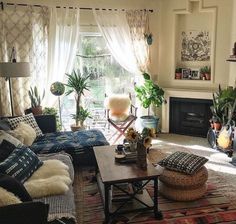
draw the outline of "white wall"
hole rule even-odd
[[[234,45],[234,44],[236,41],[236,1],[233,2],[232,13],[233,13],[232,20],[232,29],[231,40],[231,44],[229,50],[230,54],[232,54],[232,49]],[[227,83],[231,86],[235,86],[236,88],[236,62],[230,62],[232,63],[228,63],[230,64],[230,68],[229,83]]]
[[[186,9],[187,0],[162,0],[161,5],[161,9],[160,50],[160,65],[158,73],[159,73],[158,81],[161,86],[171,88],[199,89],[215,89],[220,84],[223,86],[228,85],[229,75],[229,63],[225,61],[229,55],[229,47],[231,44],[231,34],[232,12],[233,0],[203,0],[204,7],[208,7],[217,6],[216,36],[215,61],[215,67],[214,82],[195,81],[183,80],[174,80],[174,76],[173,65],[175,60],[173,56],[174,52],[174,41],[175,19],[174,10],[179,9]],[[201,20],[195,19],[196,26],[201,25]],[[203,23],[203,27],[205,26]]]

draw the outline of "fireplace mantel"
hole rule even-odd
[[[169,133],[169,122],[170,104],[170,97],[188,98],[201,99],[212,99],[212,94],[216,91],[212,90],[199,90],[183,89],[165,88],[164,87],[165,94],[165,98],[167,102],[167,103],[162,105],[162,132],[165,133]]]

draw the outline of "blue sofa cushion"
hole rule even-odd
[[[11,153],[7,159],[0,163],[0,171],[1,173],[9,175],[15,178],[22,183],[24,183],[43,163],[37,156],[35,153],[28,148],[24,147],[20,148],[17,148]]]

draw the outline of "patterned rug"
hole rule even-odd
[[[155,220],[152,212],[147,212],[131,214],[126,214],[117,218],[112,224],[118,223],[121,224],[125,223],[140,224],[195,224],[236,223],[236,206],[234,198],[230,199],[227,195],[231,193],[233,189],[230,189],[221,177],[215,172],[209,170],[208,189],[204,197],[198,200],[191,202],[177,202],[166,199],[159,195],[159,208],[163,213],[164,219],[160,221]],[[77,209],[77,220],[79,224],[102,224],[104,219],[103,207],[96,181],[94,181],[94,169],[84,168],[82,169],[76,169],[75,176],[74,191],[75,189],[75,201]],[[149,159],[153,161],[162,158],[164,153],[158,150],[152,150],[149,155]],[[147,189],[151,196],[153,195],[153,186],[148,184]],[[222,189],[226,192],[226,197],[223,193]]]

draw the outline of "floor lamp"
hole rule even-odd
[[[9,87],[10,99],[11,111],[13,117],[14,114],[12,93],[12,89],[11,78],[22,77],[29,77],[30,75],[30,64],[27,62],[1,62],[0,65],[0,77],[4,77],[6,81],[10,82],[9,83]]]

